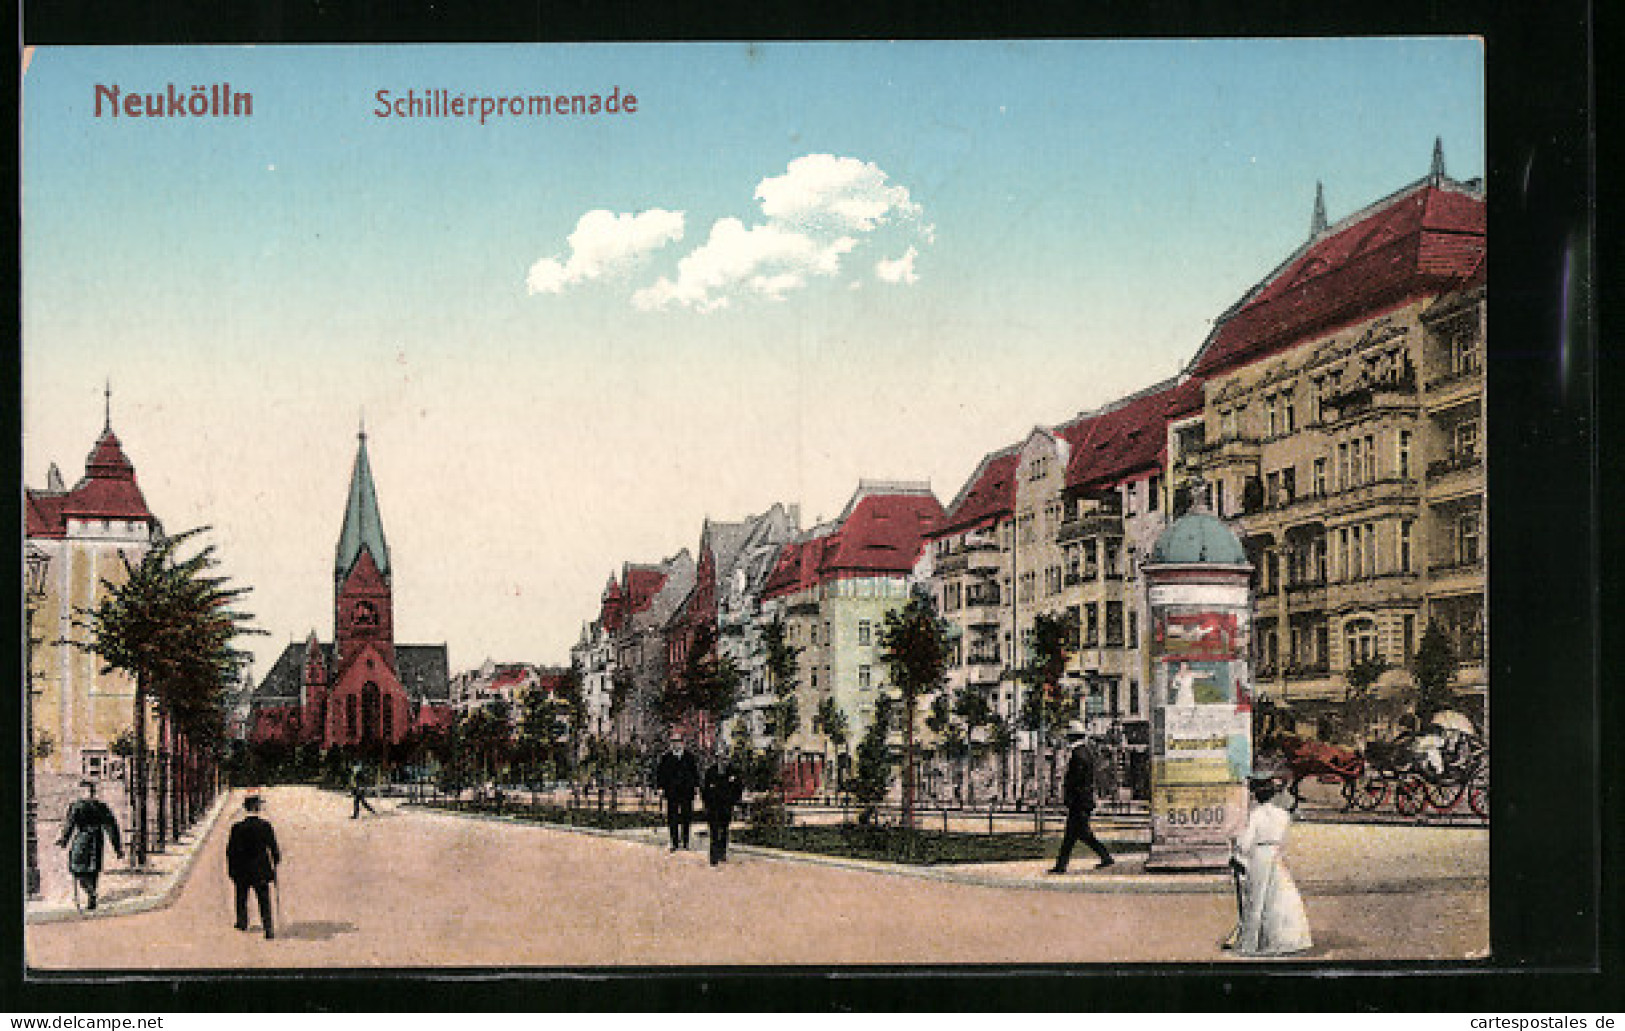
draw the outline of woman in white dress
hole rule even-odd
[[[1298,891],[1282,859],[1284,840],[1292,819],[1290,811],[1280,803],[1281,796],[1274,777],[1252,777],[1250,784],[1256,804],[1252,809],[1242,833],[1234,839],[1231,865],[1238,875],[1240,921],[1224,946],[1246,956],[1277,956],[1301,952],[1313,946],[1307,916]]]

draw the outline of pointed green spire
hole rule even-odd
[[[348,575],[364,547],[370,552],[381,573],[389,575],[389,558],[366,448],[366,435],[363,429],[358,435],[359,441],[342,529],[336,553],[336,576],[341,580]]]

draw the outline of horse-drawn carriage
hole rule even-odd
[[[1389,800],[1402,816],[1417,816],[1427,808],[1442,814],[1456,809],[1464,802],[1477,817],[1489,818],[1488,767],[1483,741],[1466,718],[1450,712],[1437,714],[1424,731],[1403,733],[1389,741],[1370,741],[1362,751],[1286,734],[1276,735],[1271,742],[1291,772],[1290,792],[1299,801],[1302,780],[1311,777],[1325,783],[1339,783],[1346,808],[1373,812]]]

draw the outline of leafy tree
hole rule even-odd
[[[704,727],[718,728],[737,707],[740,676],[731,658],[718,652],[715,627],[704,623],[695,633],[682,667],[668,676],[660,697],[660,716],[669,728],[690,723],[697,716],[704,717]]]
[[[213,742],[223,737],[223,716],[219,696],[226,685],[236,681],[247,655],[232,646],[238,634],[259,632],[248,627],[250,616],[233,608],[248,592],[248,587],[233,588],[209,571],[218,565],[212,544],[183,559],[180,547],[205,530],[201,528],[158,539],[136,563],[121,554],[126,575],[122,583],[102,582],[104,593],[98,606],[77,611],[76,622],[88,632],[79,646],[101,658],[104,672],[123,671],[135,680],[132,786],[136,805],[133,833],[135,861],[144,865],[148,854],[147,712],[155,701],[162,721],[176,720],[180,737]]]
[[[1347,669],[1344,708],[1346,723],[1346,733],[1351,740],[1360,740],[1367,736],[1376,699],[1375,692],[1376,684],[1388,667],[1386,660],[1378,653],[1357,661]]]
[[[856,767],[852,782],[852,793],[857,802],[864,807],[858,819],[861,824],[873,823],[877,806],[884,801],[891,782],[892,764],[888,742],[891,731],[894,703],[889,695],[883,693],[877,696],[874,717],[857,746]]]
[[[974,785],[971,775],[971,767],[976,757],[975,739],[977,731],[991,726],[997,718],[986,692],[976,687],[965,687],[954,697],[953,712],[962,722],[965,739],[964,799],[968,803],[973,801]]]
[[[1045,770],[1037,798],[1041,806],[1047,799],[1053,775],[1049,765],[1052,754],[1049,747],[1059,741],[1067,724],[1078,716],[1078,700],[1063,690],[1061,682],[1069,654],[1078,637],[1077,622],[1068,614],[1040,613],[1034,621],[1027,665],[1016,672],[1017,679],[1027,685],[1021,714],[1024,728],[1035,732],[1039,752],[1037,765]]]
[[[560,703],[563,735],[568,745],[568,758],[572,785],[579,788],[578,761],[582,751],[582,744],[589,718],[583,689],[584,677],[579,664],[572,663],[561,680],[557,698]]]
[[[841,709],[833,696],[829,696],[822,699],[813,717],[813,731],[823,735],[835,751],[836,787],[840,791],[842,764],[845,758],[845,749],[849,739],[849,721],[845,712]]]
[[[948,625],[937,615],[931,594],[916,590],[902,609],[887,612],[879,636],[882,661],[887,665],[890,682],[900,692],[902,703],[903,762],[902,813],[904,827],[911,830],[914,826],[915,754],[914,724],[919,699],[940,689],[946,672],[949,654]]]
[[[1000,758],[998,764],[999,793],[1001,797],[1007,798],[1009,794],[1009,765],[1006,758],[1012,754],[1015,744],[1015,735],[1009,721],[996,713],[991,715],[987,723],[989,730],[989,744],[993,753]]]
[[[1455,673],[1457,659],[1450,638],[1437,623],[1430,620],[1418,644],[1414,660],[1415,708],[1419,726],[1426,726],[1435,714],[1451,707],[1453,696],[1451,682]]]

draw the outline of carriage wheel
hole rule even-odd
[[[1407,816],[1416,816],[1421,810],[1425,802],[1423,786],[1419,780],[1414,778],[1409,778],[1398,781],[1395,785],[1393,798],[1395,809],[1401,814]]]
[[[1368,773],[1356,782],[1351,782],[1352,798],[1353,804],[1363,811],[1374,811],[1386,800],[1388,790],[1387,783],[1378,776]]]
[[[1474,778],[1470,784],[1467,791],[1469,806],[1473,813],[1484,819],[1489,819],[1489,785],[1487,777],[1481,775]]]

